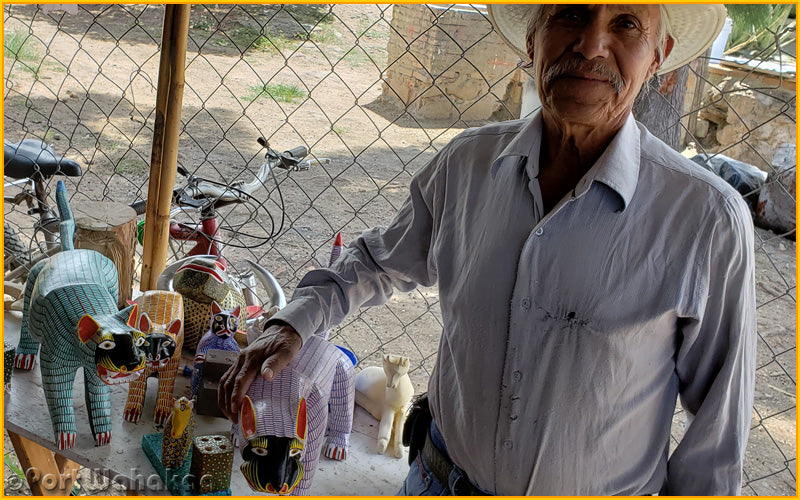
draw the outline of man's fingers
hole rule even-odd
[[[238,423],[238,415],[240,404],[256,375],[256,370],[247,370],[245,371],[240,371],[236,377],[230,399],[231,408],[229,417],[234,424]]]
[[[285,368],[294,357],[294,353],[285,348],[276,352],[270,356],[262,363],[261,370],[261,375],[265,380],[270,381],[274,380],[275,376]]]
[[[240,355],[232,366],[230,366],[220,379],[220,383],[218,387],[218,405],[220,409],[227,418],[231,419],[230,396],[233,390],[233,386],[235,379],[235,377],[239,372],[244,362],[243,356]]]

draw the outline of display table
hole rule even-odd
[[[11,392],[5,396],[5,425],[24,470],[33,467],[36,474],[28,473],[33,494],[60,495],[69,494],[77,469],[83,466],[124,485],[134,494],[165,495],[170,494],[140,447],[143,435],[161,431],[152,420],[156,396],[155,379],[149,382],[142,417],[137,425],[123,420],[122,416],[128,385],[111,386],[113,425],[111,445],[94,447],[85,403],[83,377],[80,373],[76,376],[74,395],[77,430],[76,446],[68,450],[57,450],[49,415],[43,392],[37,359],[34,369],[29,372],[15,369],[12,377]],[[374,453],[378,422],[360,407],[356,408],[347,460],[337,462],[321,456],[311,489],[310,495],[396,495],[408,470],[406,458],[396,459]],[[195,415],[195,436],[210,434],[230,434],[230,423],[227,419]],[[231,485],[232,495],[237,496],[260,494],[250,489],[240,471],[241,458],[237,450],[235,454]],[[6,311],[4,323],[4,339],[15,346],[18,342],[21,313]],[[175,396],[188,395],[188,377],[177,376]]]

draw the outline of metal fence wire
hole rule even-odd
[[[387,224],[404,200],[409,180],[446,142],[468,126],[520,116],[527,74],[493,31],[482,5],[213,5],[192,5],[178,163],[191,173],[225,184],[252,178],[265,153],[255,139],[263,135],[277,151],[305,144],[314,156],[333,160],[304,172],[278,173],[253,203],[219,213],[229,261],[250,258],[270,269],[289,294],[307,270],[326,265],[335,234],[341,232],[346,243],[368,227]],[[83,176],[65,178],[74,203],[104,200],[130,204],[147,196],[164,6],[156,5],[4,5],[4,131],[6,140],[41,139],[83,166]],[[769,177],[750,197],[772,187],[790,199],[793,214],[795,189],[772,158],[782,142],[795,146],[795,79],[764,67],[795,57],[786,53],[780,31],[774,44],[754,59],[773,61],[759,66],[748,59],[732,65],[693,65],[688,75],[689,85],[682,110],[672,107],[681,136],[681,149],[725,155],[760,167]],[[749,495],[795,495],[796,489],[795,243],[793,226],[788,230],[756,228],[759,345],[756,396],[742,492]],[[407,355],[411,360],[411,377],[418,391],[424,390],[436,356],[442,322],[435,288],[397,294],[386,306],[363,310],[330,333],[333,341],[354,351],[362,366],[379,365],[382,353]],[[34,221],[26,207],[5,202],[3,219],[28,243]],[[679,440],[684,415],[676,412],[673,438]]]

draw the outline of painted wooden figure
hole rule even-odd
[[[175,379],[178,370],[183,342],[183,303],[181,295],[175,292],[153,290],[146,292],[136,300],[138,317],[135,321],[139,329],[147,334],[143,347],[146,357],[146,365],[140,377],[130,383],[124,411],[124,420],[131,422],[138,422],[142,414],[143,402],[149,377],[157,374],[158,390],[154,418],[155,424],[162,425],[173,410],[173,395]]]
[[[234,338],[234,334],[238,329],[241,307],[237,306],[231,310],[224,311],[216,301],[212,301],[211,308],[212,313],[209,330],[203,336],[197,345],[191,382],[191,392],[193,397],[197,396],[201,383],[206,352],[211,349],[215,349],[236,352],[240,352],[238,344]]]
[[[184,465],[192,443],[194,431],[194,417],[193,412],[194,402],[184,397],[174,400],[172,412],[164,425],[162,444],[162,465],[166,468],[172,468],[177,469]]]
[[[208,330],[209,320],[212,316],[211,303],[215,301],[222,309],[229,310],[239,306],[239,331],[234,334],[241,342],[245,343],[246,315],[246,304],[243,294],[226,272],[227,265],[223,261],[209,257],[198,257],[182,265],[176,272],[173,279],[173,288],[183,296],[184,302],[184,348],[194,352],[200,339]]]
[[[321,452],[327,457],[338,460],[345,459],[352,425],[354,369],[351,360],[338,348],[319,336],[312,336],[303,346],[293,361],[277,375],[274,381],[269,382],[258,376],[251,385],[240,410],[239,425],[233,425],[233,433],[243,459],[241,470],[249,485],[256,491],[284,494],[303,495],[308,493]]]
[[[413,385],[407,373],[409,369],[410,362],[407,357],[392,355],[383,355],[383,367],[367,367],[357,374],[355,380],[355,401],[380,422],[377,441],[377,453],[385,453],[398,459],[403,456],[402,442],[402,434],[406,411],[414,393]]]
[[[73,240],[75,225],[63,182],[58,181],[56,199],[61,218],[60,233],[62,251],[35,264],[31,270],[25,287],[21,336],[15,355],[15,367],[26,370],[32,369],[41,344],[40,368],[43,387],[59,449],[72,448],[75,444],[76,428],[73,403],[73,386],[77,369],[83,366],[86,398],[91,429],[96,445],[109,444],[111,437],[111,410],[109,385],[129,382],[139,376],[145,365],[145,356],[141,349],[145,341],[145,335],[135,327],[136,306],[118,311],[118,273],[112,261],[98,252],[74,248]]]

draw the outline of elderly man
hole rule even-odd
[[[412,449],[413,462],[401,494],[595,495],[702,494],[727,495],[740,493],[741,470],[753,397],[755,345],[753,230],[747,205],[732,188],[668,148],[635,121],[630,112],[641,87],[662,67],[677,67],[702,53],[722,26],[724,8],[711,5],[529,5],[492,7],[492,18],[513,44],[508,16],[522,9],[530,20],[523,45],[533,64],[542,110],[530,119],[494,124],[463,132],[421,169],[411,182],[409,198],[388,227],[365,231],[330,269],[310,272],[300,283],[293,300],[223,378],[219,402],[233,419],[249,382],[259,373],[268,379],[285,366],[305,339],[327,329],[361,306],[384,303],[395,288],[406,292],[418,284],[438,284],[444,329],[429,387],[430,429],[421,450]],[[671,421],[679,395],[689,424],[670,456]]]

